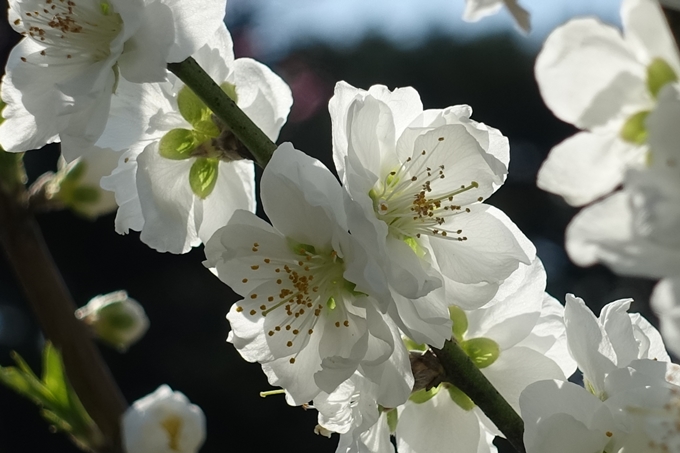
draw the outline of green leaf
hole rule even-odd
[[[49,398],[47,398],[42,385],[36,378],[21,371],[13,367],[2,367],[0,370],[0,381],[8,387],[38,404],[44,404],[49,403]]]
[[[184,160],[190,158],[192,153],[200,143],[195,135],[193,131],[185,129],[173,129],[164,135],[161,139],[159,145],[159,152],[162,157],[174,160]]]
[[[74,442],[83,449],[89,451],[96,450],[103,442],[102,434],[94,422],[84,409],[75,392],[68,382],[64,369],[63,363],[60,352],[48,342],[45,346],[43,353],[43,367],[42,380],[38,379],[36,375],[18,354],[12,353],[18,367],[0,367],[0,382],[41,406],[41,413],[46,420],[56,428],[69,434]]]
[[[219,160],[211,158],[198,158],[191,167],[189,176],[189,180],[192,190],[199,198],[204,199],[212,192],[217,181]]]
[[[67,386],[66,377],[60,352],[50,343],[47,343],[43,351],[43,371],[42,380],[45,386],[52,394],[56,403],[65,408],[69,407],[69,400]]]
[[[654,58],[647,68],[647,87],[652,96],[656,98],[663,87],[668,84],[678,80],[676,73],[666,61],[660,58]]]

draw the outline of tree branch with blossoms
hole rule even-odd
[[[281,388],[288,404],[318,410],[316,434],[339,434],[338,452],[393,452],[392,437],[401,453],[450,451],[452,444],[462,453],[492,452],[494,437],[503,434],[518,453],[554,451],[680,451],[680,368],[671,362],[660,333],[640,315],[628,313],[632,300],[620,299],[604,306],[598,318],[579,298],[567,293],[564,305],[546,293],[547,275],[532,243],[504,212],[486,202],[508,179],[510,142],[498,129],[472,119],[469,105],[426,110],[415,88],[356,87],[340,80],[329,103],[336,177],[324,164],[287,143],[274,144],[293,104],[291,88],[269,68],[249,58],[234,58],[232,38],[222,20],[226,1],[104,1],[11,0],[9,16],[13,28],[24,36],[10,57],[2,87],[4,123],[0,125],[0,144],[15,155],[0,153],[0,240],[47,338],[41,378],[15,353],[16,367],[0,367],[0,381],[40,405],[42,415],[83,449],[115,453],[196,452],[205,440],[205,415],[182,394],[163,385],[128,408],[91,340],[91,334],[124,352],[149,326],[142,306],[122,291],[96,297],[77,310],[47,249],[32,213],[55,206],[92,218],[117,208],[116,232],[140,231],[140,240],[157,251],[180,254],[204,244],[205,266],[242,298],[227,313],[231,329],[227,339],[246,361],[259,363],[272,386]],[[622,0],[623,31],[590,18],[571,21],[552,32],[536,60],[536,78],[548,107],[582,131],[556,146],[538,174],[538,185],[582,209],[566,232],[567,252],[581,265],[602,261],[618,271],[661,278],[651,302],[663,314],[666,337],[672,338],[680,285],[677,235],[679,179],[677,153],[680,131],[680,59],[656,0]],[[60,167],[26,191],[21,152],[61,141]],[[477,20],[506,6],[522,29],[529,30],[528,13],[515,1],[467,0],[466,20]],[[256,215],[255,162],[263,169],[258,192],[269,223]],[[583,376],[583,387],[567,382],[578,368]]]

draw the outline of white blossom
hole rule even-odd
[[[543,189],[563,196],[568,203],[577,206],[589,203],[609,193],[624,181],[624,174],[627,169],[644,166],[647,152],[647,129],[653,121],[649,114],[655,108],[657,96],[664,85],[677,81],[680,68],[680,58],[662,11],[655,0],[623,0],[621,8],[623,32],[594,18],[574,19],[553,31],[546,41],[536,61],[535,73],[543,99],[557,117],[583,130],[554,147],[538,175],[538,185]]]
[[[535,383],[527,387],[520,397],[521,412],[525,425],[524,442],[528,453],[536,453],[548,451],[563,453],[579,451],[618,453],[641,452],[680,452],[680,431],[677,426],[680,419],[680,408],[678,404],[679,386],[668,383],[664,378],[665,367],[663,363],[645,359],[632,362],[629,366],[615,370],[604,379],[605,392],[610,395],[605,402],[573,383],[547,380]]]
[[[664,363],[671,362],[659,333],[648,321],[638,314],[627,313],[633,299],[624,299],[609,303],[602,310],[598,319],[594,315],[581,299],[568,294],[566,298],[566,306],[564,315],[569,349],[583,375],[585,387],[599,398],[606,399],[605,380],[607,375],[617,369],[626,367],[632,362],[639,359],[649,359]]]
[[[676,353],[680,352],[677,308],[680,302],[675,289],[675,282],[680,276],[680,246],[676,233],[680,223],[680,175],[677,158],[677,145],[680,135],[675,121],[680,113],[680,92],[676,85],[669,85],[659,92],[658,106],[649,116],[648,124],[650,149],[648,161],[643,168],[629,170],[622,189],[601,201],[582,210],[572,221],[566,232],[566,247],[570,256],[577,264],[585,266],[601,262],[622,274],[662,279],[652,297],[653,306],[660,316],[662,330],[667,339],[668,347]]]
[[[127,149],[121,158],[117,169],[102,181],[102,187],[115,192],[119,208],[116,218],[116,231],[125,234],[131,229],[141,231],[141,240],[160,252],[184,253],[208,240],[215,230],[224,225],[236,209],[255,210],[254,163],[239,156],[239,144],[231,133],[216,120],[209,109],[176,76],[170,75],[167,83],[131,86],[126,95],[114,97],[111,119],[97,146]],[[238,106],[274,141],[288,114],[292,101],[290,89],[280,78],[263,65],[247,58],[233,60],[232,39],[223,24],[207,44],[194,55],[197,62],[236,100]]]
[[[509,156],[507,139],[496,130],[470,119],[471,109],[466,106],[424,111],[417,92],[411,88],[401,88],[390,92],[385,86],[374,86],[368,91],[360,90],[340,81],[329,104],[333,127],[334,161],[345,188],[356,203],[348,213],[349,228],[380,261],[390,281],[395,303],[390,306],[391,316],[406,333],[417,341],[427,341],[434,345],[441,345],[448,335],[447,304],[454,303],[467,307],[480,307],[493,296],[500,283],[522,263],[529,263],[536,252],[532,245],[502,211],[482,203],[505,181]]]
[[[206,266],[213,268],[218,277],[245,298],[232,306],[227,317],[232,328],[228,338],[246,360],[260,362],[272,385],[284,388],[291,404],[307,403],[321,392],[331,393],[359,369],[376,382],[382,382],[382,364],[390,359],[395,348],[404,346],[394,342],[395,333],[378,309],[378,298],[390,298],[381,270],[372,258],[348,232],[344,207],[346,195],[330,171],[316,160],[296,150],[289,144],[282,144],[274,153],[262,176],[261,196],[264,209],[272,224],[268,224],[250,212],[238,210],[225,227],[218,230],[206,245]],[[410,369],[406,360],[395,367],[397,385],[384,389],[404,401],[410,390]]]
[[[134,402],[123,415],[121,424],[123,443],[126,453],[196,453],[205,440],[205,418],[203,412],[198,406],[191,404],[184,394],[177,391],[173,391],[166,385],[162,385],[154,392]]]
[[[174,0],[11,0],[8,18],[14,29],[25,37],[11,52],[2,85],[1,97],[7,105],[3,112],[5,121],[0,127],[0,143],[5,150],[14,152],[39,148],[48,143],[73,139],[79,143],[92,143],[99,137],[107,121],[112,93],[119,89],[118,82],[123,78],[135,83],[161,81],[166,79],[165,62],[176,62],[184,59],[205,43],[222,22],[226,0],[202,1],[199,8],[195,3]],[[65,156],[69,162],[79,155],[75,146]]]

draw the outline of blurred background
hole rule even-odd
[[[655,322],[647,304],[653,282],[615,276],[603,267],[578,268],[571,264],[563,248],[564,229],[576,211],[558,198],[535,188],[536,172],[552,146],[576,132],[572,127],[557,120],[542,103],[533,75],[533,61],[549,31],[574,16],[595,15],[605,22],[619,24],[617,0],[522,0],[522,4],[532,15],[533,32],[526,36],[516,30],[506,10],[472,25],[461,21],[464,0],[229,0],[226,22],[234,37],[236,57],[253,57],[271,66],[292,88],[295,104],[278,142],[291,141],[298,148],[318,158],[331,167],[331,124],[326,105],[339,79],[364,89],[378,83],[389,87],[412,86],[420,93],[425,108],[442,108],[459,103],[473,106],[473,119],[500,129],[511,141],[511,162],[508,182],[488,202],[504,210],[535,244],[548,272],[548,292],[562,301],[567,291],[584,298],[596,313],[607,302],[628,296],[637,300],[633,307]],[[225,315],[237,296],[202,266],[202,247],[182,256],[156,253],[140,242],[137,233],[119,237],[113,230],[114,213],[91,222],[66,211],[41,215],[39,220],[49,247],[78,305],[83,305],[93,296],[122,288],[143,304],[152,323],[147,335],[124,355],[102,345],[102,352],[129,403],[146,395],[164,383],[184,393],[206,413],[208,436],[202,452],[209,453],[244,447],[252,451],[334,452],[338,440],[315,436],[316,411],[286,406],[282,395],[259,398],[258,392],[271,389],[258,365],[244,362],[232,346],[225,342],[229,328]],[[16,350],[34,367],[38,367],[43,338],[4,258],[0,255],[0,365],[10,365],[9,351]],[[77,449],[62,434],[52,434],[32,404],[0,386],[0,452],[28,451],[73,452]],[[26,166],[32,180],[55,167],[59,149],[54,148],[26,153]],[[0,24],[0,56],[3,62],[19,36],[4,22]]]

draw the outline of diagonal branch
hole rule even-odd
[[[254,157],[255,161],[264,169],[277,147],[266,135],[236,104],[212,79],[192,57],[178,63],[168,63],[168,70],[172,72],[190,88],[206,105],[214,114],[228,126],[233,133],[246,147]]]
[[[485,414],[505,436],[517,452],[526,453],[523,441],[524,424],[522,419],[500,394],[458,344],[454,341],[447,341],[441,349],[432,348],[444,369],[446,373],[446,381],[456,386],[468,396]]]
[[[0,189],[0,243],[14,270],[29,303],[44,333],[62,352],[68,378],[86,410],[101,430],[108,442],[99,452],[117,453],[122,451],[120,440],[120,417],[128,406],[93,342],[86,326],[77,320],[74,315],[76,307],[46,246],[40,230],[34,217],[24,202],[25,196],[12,197]]]

